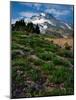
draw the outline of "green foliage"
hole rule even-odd
[[[12,32],[13,31],[24,31],[32,33],[36,33],[39,34],[40,32],[40,30],[38,25],[39,24],[35,25],[31,22],[27,23],[27,26],[23,19],[22,20],[16,21],[16,23],[11,25]]]
[[[65,50],[64,52],[64,56],[70,58],[68,57],[73,58],[73,52],[71,51]]]
[[[35,31],[38,35],[40,32],[39,27],[37,23]]]
[[[73,51],[61,48],[57,45],[53,43],[49,43],[49,42],[45,40],[46,35],[38,34],[29,34],[32,32],[13,32],[12,35],[12,48],[11,46],[12,51],[12,53],[11,51],[13,57],[12,62],[12,71],[11,69],[12,75],[11,74],[12,80],[12,95],[15,97],[28,97],[47,96],[60,95],[64,95],[73,94],[74,92],[74,71],[72,67],[73,67],[74,63],[73,55]],[[51,83],[55,85],[51,87],[50,85],[48,87],[48,84],[51,84]],[[59,86],[62,84],[64,84],[62,88]],[[51,39],[51,36],[50,37]]]
[[[61,84],[61,83],[65,83],[69,89],[69,86],[71,87],[73,85],[73,71],[69,70],[68,68],[65,68],[65,67],[61,67],[57,69],[52,72],[52,76],[50,80],[52,82],[56,84]],[[68,70],[68,72],[67,71]],[[69,84],[71,84],[69,85]],[[71,86],[70,86],[71,85]]]
[[[33,23],[29,22],[31,23],[28,23],[26,27],[26,31],[29,32],[33,33],[34,31],[34,27]]]
[[[61,50],[57,51],[57,55],[68,58],[73,58],[74,56],[72,51],[64,49],[59,49]]]
[[[21,21],[16,21],[15,26],[14,24],[14,28],[11,29],[14,31],[25,31],[26,24],[25,24],[24,20],[19,20]]]
[[[42,66],[42,70],[43,70],[50,73],[52,71],[55,69],[53,62],[47,62],[49,63],[44,63]]]
[[[40,66],[43,65],[44,61],[43,61],[39,59],[38,60],[34,60],[34,65]]]
[[[42,53],[38,53],[37,56],[41,59],[47,61],[51,60],[49,61],[51,61],[53,57],[53,54],[49,52],[46,51]]]
[[[28,76],[31,77],[32,80],[35,81],[39,80],[41,76],[41,75],[40,71],[35,69],[31,69],[28,73]]]
[[[65,67],[72,67],[70,61],[66,59],[59,57],[54,57],[53,59],[53,63],[56,65],[63,65]]]

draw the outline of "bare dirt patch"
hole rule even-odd
[[[53,42],[54,43],[62,47],[64,47],[65,43],[69,43],[67,44],[73,48],[73,38],[52,38],[54,39],[50,38],[45,38],[45,40],[47,40],[51,42],[52,40]]]

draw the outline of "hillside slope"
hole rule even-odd
[[[74,72],[73,68],[74,64],[73,50],[65,48],[65,47],[63,48],[51,41],[51,42],[45,39],[49,37],[46,35],[47,36],[40,34],[29,34],[25,32],[12,32],[12,45],[11,50],[12,48],[11,54],[12,52],[12,59],[11,57],[12,63],[11,71],[12,73],[11,77],[12,79],[12,85],[11,83],[12,91],[11,89],[12,94],[12,98],[26,97],[30,97],[47,96],[64,95],[73,95],[74,93]],[[52,39],[51,35],[49,38]]]

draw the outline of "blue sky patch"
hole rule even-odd
[[[30,18],[30,17],[34,15],[38,15],[38,14],[43,12],[44,13],[50,13],[51,14],[58,19],[68,23],[73,24],[73,16],[74,18],[73,11],[73,5],[65,5],[57,4],[43,3],[29,3],[31,2],[28,3],[24,2],[26,3],[22,2],[11,2],[11,19],[13,22],[21,18],[26,17]]]

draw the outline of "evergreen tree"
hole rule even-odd
[[[19,28],[19,21],[16,21],[15,26],[15,27],[16,32]]]
[[[24,20],[19,20],[21,21],[16,21],[15,26],[15,30],[18,31],[25,31],[26,24],[25,24]]]
[[[11,26],[11,30],[14,31],[15,29],[15,25],[13,23]]]
[[[28,23],[27,22],[27,26],[23,19],[22,20],[16,21],[17,22],[13,25],[12,26],[12,30],[15,31],[26,31],[30,33],[35,33],[39,34],[40,32],[40,30],[38,24],[36,25],[35,26],[32,22]]]
[[[34,31],[34,27],[33,22],[32,24],[31,22],[27,24],[27,28],[26,31],[33,33]]]
[[[36,29],[35,29],[37,34],[41,33],[40,32],[40,30],[38,24],[36,25]]]

